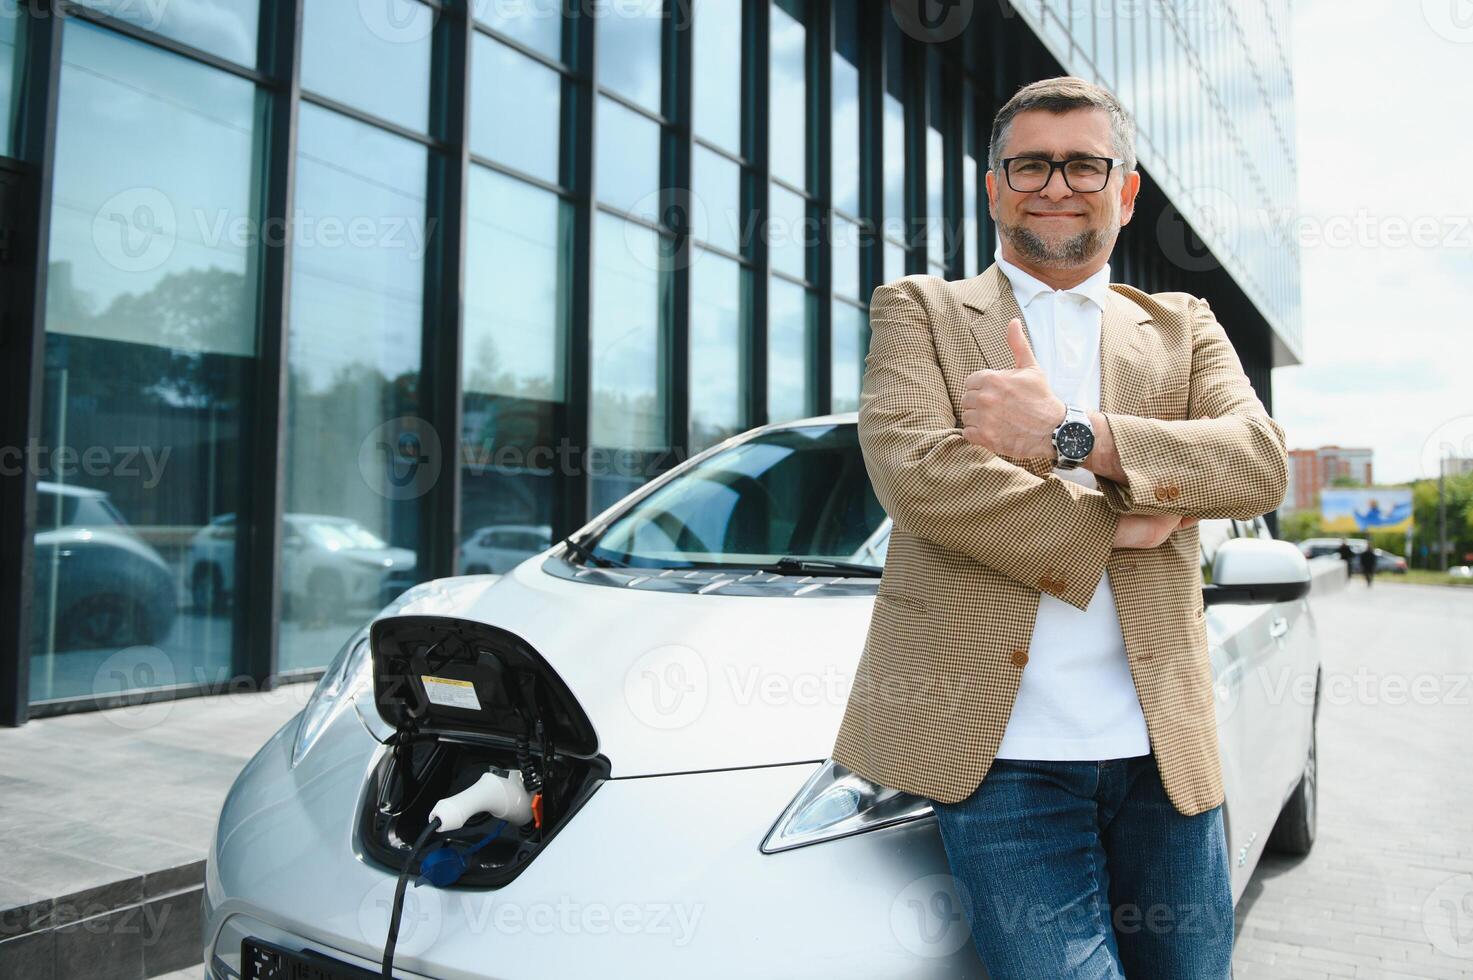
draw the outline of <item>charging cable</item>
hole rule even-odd
[[[382,970],[382,980],[392,980],[392,962],[399,931],[404,897],[409,877],[420,854],[427,845],[431,837],[440,827],[440,818],[432,818],[414,844],[397,881],[394,899],[386,941]]]

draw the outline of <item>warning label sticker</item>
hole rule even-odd
[[[471,710],[480,710],[480,704],[472,681],[436,677],[427,675],[420,675],[428,697],[433,704]]]

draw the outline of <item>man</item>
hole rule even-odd
[[[1138,193],[1131,120],[1111,93],[1075,77],[1041,80],[1018,91],[994,118],[986,185],[1000,241],[995,263],[979,276],[955,282],[913,274],[875,289],[858,431],[872,485],[894,524],[879,594],[832,758],[876,783],[929,798],[978,951],[992,978],[1229,977],[1234,914],[1221,806],[1224,798],[1202,598],[1197,518],[1252,518],[1281,504],[1288,482],[1284,431],[1264,410],[1207,301],[1181,292],[1150,294],[1109,280],[1108,257]]]
[[[1368,540],[1366,546],[1358,555],[1360,569],[1365,578],[1368,587],[1372,586],[1374,574],[1377,570],[1377,556],[1374,548]]]
[[[1345,561],[1347,576],[1347,581],[1353,578],[1355,553],[1348,543],[1345,539],[1342,539],[1336,553]]]

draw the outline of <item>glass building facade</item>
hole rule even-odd
[[[1282,3],[1235,11],[1222,2],[1191,5],[1191,17],[1159,2],[979,4],[937,25],[864,0],[673,0],[619,3],[279,0],[183,0],[152,6],[30,1],[0,17],[0,298],[10,334],[1,399],[0,547],[0,721],[314,677],[363,618],[411,583],[462,572],[505,572],[689,455],[760,423],[856,409],[868,342],[867,302],[876,285],[912,273],[968,278],[993,262],[984,179],[992,114],[1023,83],[1067,72],[1115,89],[1139,120],[1142,195],[1111,260],[1116,280],[1209,296],[1266,404],[1270,367],[1299,359],[1297,254],[1260,213],[1289,221],[1295,186],[1292,100]]]

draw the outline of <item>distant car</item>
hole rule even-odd
[[[1451,566],[1446,573],[1451,577],[1473,579],[1473,566],[1467,565]]]
[[[288,513],[283,517],[283,588],[292,613],[304,612],[318,618],[333,618],[351,610],[377,609],[415,583],[416,556],[412,550],[391,546],[354,519],[327,515]],[[236,519],[234,514],[219,515],[192,537],[188,558],[189,578],[194,607],[201,612],[217,611],[234,591]]]
[[[1365,539],[1361,539],[1337,537],[1319,537],[1306,539],[1298,543],[1299,548],[1306,558],[1313,558],[1325,555],[1337,554],[1341,544],[1349,544],[1353,553],[1358,554],[1366,548],[1368,543]]]
[[[1377,572],[1400,574],[1406,574],[1408,565],[1404,558],[1390,553],[1380,548],[1375,548]]]
[[[37,531],[35,535],[35,593],[39,598],[38,610],[51,612],[51,621],[39,624],[35,634],[43,643],[48,636],[55,650],[100,649],[159,643],[172,629],[178,610],[172,571],[159,554],[136,535],[103,491],[43,481],[37,484]]]
[[[550,525],[505,524],[486,526],[478,529],[469,536],[460,548],[460,568],[464,574],[504,573],[530,556],[546,549],[552,545],[552,533]]]

